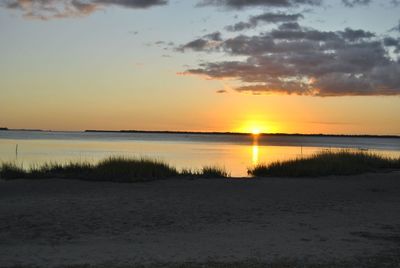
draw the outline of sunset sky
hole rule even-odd
[[[103,129],[112,130],[128,129],[149,130],[228,131],[250,132],[255,129],[265,132],[350,134],[400,134],[400,0],[166,0],[0,0],[0,127],[63,130]]]

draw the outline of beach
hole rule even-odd
[[[191,265],[219,263],[260,264],[275,264],[279,267],[292,267],[296,265],[322,265],[318,267],[399,267],[400,229],[400,170],[392,172],[339,177],[305,178],[223,179],[172,179],[142,183],[89,182],[57,179],[0,181],[0,267],[81,267],[85,264],[102,267],[133,267],[137,265],[151,265],[172,266],[187,263]]]

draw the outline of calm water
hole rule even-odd
[[[83,161],[96,162],[105,157],[115,155],[119,155],[139,157],[149,157],[163,160],[179,168],[200,168],[206,165],[215,165],[224,167],[234,176],[247,176],[247,168],[259,163],[268,163],[272,161],[294,158],[311,154],[317,151],[329,148],[343,148],[366,149],[370,151],[377,152],[390,156],[400,157],[400,139],[392,138],[326,137],[291,137],[279,136],[273,137],[261,136],[257,139],[250,136],[199,134],[159,134],[137,133],[95,133],[73,132],[46,132],[24,131],[0,131],[0,161],[15,161],[27,167],[51,161],[63,162],[68,161]],[[15,152],[18,144],[18,153]]]

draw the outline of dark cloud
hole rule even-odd
[[[115,5],[122,6],[130,8],[148,8],[152,6],[159,5],[165,5],[167,2],[167,0],[96,0],[93,2],[109,5]]]
[[[6,0],[1,4],[4,6],[11,9],[17,9],[22,11],[25,17],[42,19],[61,18],[83,16],[93,13],[95,11],[111,5],[124,7],[127,8],[147,8],[158,5],[165,5],[168,0]]]
[[[252,6],[256,6],[279,7],[291,7],[305,4],[308,5],[320,5],[322,0],[201,0],[199,4],[201,6],[212,5],[219,6],[223,6],[231,8],[242,8]]]
[[[200,51],[206,51],[214,49],[219,46],[222,41],[221,33],[219,32],[215,32],[213,33],[204,35],[203,37],[194,40],[189,42],[188,43],[177,48],[177,50],[183,52],[187,50]]]
[[[287,30],[285,31],[289,30],[293,31],[296,30],[300,30],[301,27],[300,26],[297,22],[287,22],[289,23],[284,23],[280,25],[279,24],[279,29],[282,30]]]
[[[232,25],[228,25],[226,28],[226,30],[234,32],[235,31],[241,31],[247,29],[253,28],[257,26],[247,22],[239,22]]]
[[[252,36],[240,35],[220,41],[212,49],[208,46],[196,46],[196,50],[211,52],[217,50],[227,53],[233,56],[245,56],[247,60],[239,61],[205,62],[195,69],[190,69],[185,73],[192,74],[205,75],[213,79],[232,78],[242,81],[242,85],[235,90],[250,92],[255,94],[275,92],[287,94],[293,94],[319,96],[374,95],[400,95],[400,60],[395,60],[390,57],[387,48],[396,47],[394,53],[399,54],[399,39],[388,37],[381,39],[371,32],[347,28],[343,31],[321,31],[296,25],[282,25],[273,30]],[[184,46],[191,50],[189,42]]]
[[[348,28],[346,28],[345,31],[341,32],[342,37],[350,41],[356,41],[360,39],[366,38],[370,38],[375,36],[375,34],[367,31],[361,30],[355,30]]]
[[[196,51],[202,51],[206,49],[208,47],[209,41],[205,39],[201,38],[199,38],[187,43],[179,48],[177,49],[183,51],[190,49]]]
[[[296,22],[301,18],[304,16],[298,13],[296,14],[274,13],[268,12],[257,16],[252,16],[248,21],[244,22],[239,22],[233,25],[230,25],[225,28],[229,31],[240,31],[251,28],[255,28],[260,22],[267,23],[283,23]]]
[[[345,6],[352,7],[359,5],[367,5],[371,3],[373,1],[369,0],[342,0],[342,1]]]
[[[393,51],[396,53],[400,53],[400,38],[394,39],[396,38],[390,37],[385,37],[383,41],[385,46],[388,47],[392,47],[396,50]]]
[[[387,37],[382,41],[384,41],[384,45],[390,47],[396,47],[398,46],[400,42],[399,39],[396,39],[392,37]]]
[[[214,41],[222,41],[221,34],[220,32],[213,32],[215,33],[208,34],[204,36],[204,38]]]

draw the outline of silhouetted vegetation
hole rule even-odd
[[[95,181],[133,182],[147,181],[189,176],[191,177],[222,178],[228,177],[228,173],[224,169],[216,167],[206,167],[199,171],[184,169],[180,171],[173,167],[161,161],[152,159],[142,158],[138,159],[122,157],[112,157],[101,161],[96,164],[92,164],[84,162],[72,162],[63,164],[55,163],[48,163],[38,166],[33,166],[29,169],[25,169],[15,163],[2,163],[0,166],[0,178],[5,180],[20,179],[35,179],[54,178],[75,179]]]
[[[282,177],[303,177],[308,176],[312,177],[334,175],[352,175],[400,168],[400,158],[397,159],[386,157],[373,153],[358,151],[343,150],[337,151],[328,150],[319,152],[311,156],[307,157],[284,161],[278,161],[267,165],[261,164],[248,170],[248,174],[259,177],[267,177],[271,176]]]
[[[27,172],[21,167],[13,163],[2,163],[0,169],[0,178],[5,179],[12,179],[23,178],[25,177]]]
[[[4,130],[4,131],[9,129],[5,127],[0,127],[0,130]]]
[[[214,166],[206,166],[201,170],[201,174],[200,176],[207,178],[223,178],[230,177],[230,174],[223,168],[218,167]]]
[[[5,180],[22,179],[38,179],[53,178],[76,179],[94,181],[139,182],[181,177],[200,178],[226,178],[231,176],[224,168],[213,166],[206,166],[199,170],[185,169],[179,170],[161,161],[152,159],[142,158],[111,157],[103,160],[96,164],[92,164],[85,162],[71,162],[62,164],[58,163],[47,163],[39,166],[32,166],[28,169],[25,169],[21,166],[15,163],[0,163],[0,178]],[[278,161],[267,165],[263,164],[258,165],[248,170],[249,175],[260,177],[268,177],[272,176],[281,177],[311,177],[335,175],[352,175],[387,170],[400,169],[400,158],[391,158],[372,153],[361,151],[353,151],[347,150],[333,151],[329,150],[319,152],[311,156],[284,161]]]

